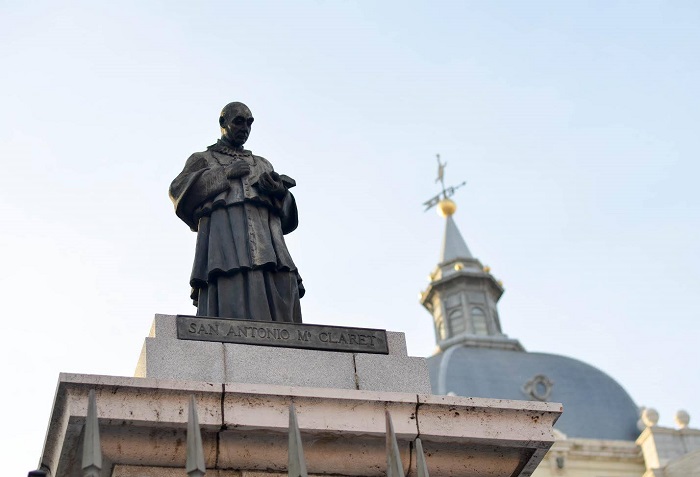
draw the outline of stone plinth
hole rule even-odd
[[[552,426],[562,411],[560,404],[438,396],[415,393],[396,393],[346,389],[306,388],[260,384],[186,382],[138,378],[61,374],[41,463],[55,477],[79,475],[82,429],[87,411],[88,392],[95,389],[104,463],[102,477],[147,477],[184,475],[186,432],[189,395],[196,395],[208,475],[223,477],[286,474],[288,407],[293,401],[296,410],[309,472],[318,475],[353,476],[385,476],[384,411],[389,410],[392,416],[407,476],[415,472],[414,439],[419,436],[423,443],[431,476],[529,476],[554,442]]]
[[[144,344],[135,373],[136,377],[221,383],[234,382],[341,389],[420,393],[431,394],[431,387],[426,358],[408,357],[404,333],[387,332],[389,355],[323,351],[202,341],[177,340],[176,317],[172,315],[156,315],[151,331]]]

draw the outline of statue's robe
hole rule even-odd
[[[298,224],[296,202],[288,189],[283,197],[274,197],[259,190],[256,183],[262,173],[274,171],[272,165],[266,160],[243,149],[232,149],[220,141],[205,151],[193,154],[187,161],[183,170],[172,183],[169,191],[178,217],[197,233],[196,251],[190,282],[193,300],[199,316],[223,317],[267,321],[302,322],[299,300],[304,293],[302,282],[282,235],[294,230]],[[237,160],[243,160],[250,165],[250,174],[234,179],[227,178],[224,167]]]

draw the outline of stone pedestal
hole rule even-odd
[[[426,359],[407,356],[404,333],[387,332],[389,355],[322,351],[201,341],[178,340],[174,315],[156,315],[149,335],[146,339],[136,368],[135,377],[211,382],[215,383],[236,382],[341,389],[350,389],[431,394],[431,385]]]
[[[89,391],[95,389],[104,463],[102,477],[154,477],[184,475],[186,431],[189,395],[196,397],[208,475],[224,477],[286,474],[288,407],[293,402],[296,409],[309,473],[319,475],[352,476],[384,476],[386,467],[384,411],[389,410],[392,416],[406,474],[415,475],[414,438],[421,437],[431,476],[528,476],[554,442],[552,427],[562,410],[558,404],[398,393],[233,383],[228,384],[85,375],[61,374],[41,464],[51,470],[53,477],[79,476],[81,434],[86,415]]]
[[[387,333],[389,355],[348,353],[181,340],[177,339],[174,316],[157,315],[140,357],[135,377],[119,377],[61,374],[42,457],[42,465],[53,477],[80,476],[80,451],[90,389],[95,391],[104,464],[101,477],[163,477],[184,475],[189,397],[195,395],[202,434],[207,476],[240,477],[287,475],[288,411],[291,402],[295,406],[309,473],[320,476],[384,476],[386,471],[385,434],[385,410],[391,413],[405,471],[410,477],[416,472],[415,439],[420,436],[431,476],[529,476],[554,442],[553,425],[561,413],[561,404],[440,396],[432,395],[426,360],[407,356],[403,333]]]

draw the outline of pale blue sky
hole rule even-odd
[[[530,350],[565,354],[596,365],[618,380],[638,404],[656,407],[667,426],[678,408],[688,409],[695,428],[700,420],[697,288],[700,284],[700,193],[697,189],[700,117],[700,6],[694,1],[369,2],[296,1],[280,2],[25,2],[0,0],[0,213],[0,285],[5,295],[4,318],[5,338],[0,357],[13,411],[4,424],[18,431],[0,437],[3,450],[13,449],[7,474],[21,475],[37,465],[59,371],[131,375],[154,313],[193,313],[187,284],[195,237],[174,215],[166,190],[190,153],[203,149],[218,137],[217,116],[222,106],[233,99],[248,103],[256,118],[248,148],[272,161],[276,169],[295,178],[302,225],[287,240],[308,289],[301,304],[306,322],[378,327],[406,332],[411,355],[428,356],[435,347],[431,319],[416,300],[438,258],[443,222],[434,212],[423,213],[421,203],[436,193],[434,153],[447,160],[447,183],[468,182],[455,198],[459,205],[455,219],[473,252],[506,286],[499,310],[504,331]]]

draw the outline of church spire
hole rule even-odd
[[[519,350],[524,350],[518,341],[510,339],[502,333],[496,304],[504,291],[502,285],[491,275],[489,267],[484,267],[481,262],[472,255],[453,218],[457,205],[450,198],[465,182],[455,187],[445,188],[444,183],[444,169],[447,163],[441,163],[438,155],[438,177],[436,181],[441,183],[442,191],[425,203],[427,211],[435,205],[439,214],[445,218],[445,229],[439,263],[430,276],[430,283],[425,291],[421,293],[420,301],[433,317],[437,345],[440,351],[458,344],[469,346]]]
[[[451,199],[444,199],[438,203],[438,210],[441,215],[446,218],[445,229],[440,257],[440,264],[461,258],[468,259],[474,259],[468,247],[454,221],[452,216],[456,209],[456,205]]]

